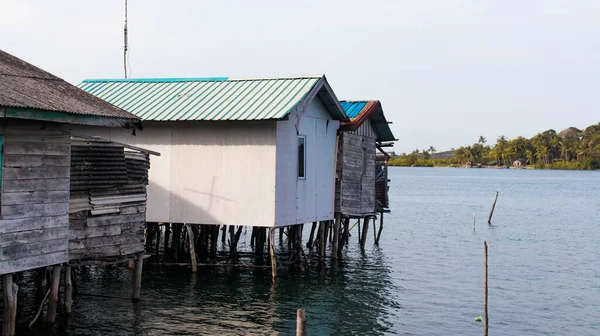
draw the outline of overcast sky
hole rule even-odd
[[[130,64],[133,77],[238,77],[325,74],[339,99],[379,99],[399,141],[395,149],[400,152],[434,145],[438,151],[473,143],[482,134],[492,142],[501,134],[512,138],[521,135],[529,137],[550,127],[560,131],[569,126],[581,128],[600,121],[600,1],[449,1],[352,0],[286,1],[254,1],[129,0],[129,22]],[[122,78],[124,0],[83,1],[79,0],[0,0],[0,48],[76,84],[87,78]]]

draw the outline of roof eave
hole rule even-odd
[[[143,130],[142,121],[139,119],[116,117],[101,116],[78,114],[60,111],[45,110],[30,108],[26,108],[5,106],[1,117],[7,118],[26,119],[62,123],[88,125],[93,126],[116,127],[132,128],[139,130]]]

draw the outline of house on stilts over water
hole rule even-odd
[[[273,241],[274,228],[288,227],[288,240],[300,240],[299,224],[310,222],[328,223],[334,218],[335,156],[339,124],[349,120],[324,75],[296,77],[239,79],[227,78],[176,78],[107,80],[84,80],[79,87],[140,117],[144,122],[144,131],[133,137],[126,131],[85,128],[86,132],[112,140],[133,144],[160,152],[162,156],[153,161],[149,176],[147,221],[152,238],[159,222],[172,226],[172,246],[177,248],[182,230],[192,238],[190,246],[201,249],[198,254],[202,260],[210,244],[210,253],[215,254],[220,225],[225,239],[225,228],[228,224],[232,258],[243,226],[252,226],[255,248],[262,252],[266,241],[266,229],[269,228],[270,249],[273,271],[275,276]],[[190,250],[193,265],[196,254]],[[164,235],[171,234],[171,229],[167,227]],[[199,230],[200,240],[193,239]],[[170,237],[165,237],[166,248]],[[167,248],[170,254],[178,252]]]
[[[390,157],[384,148],[391,146],[396,140],[384,115],[381,103],[377,100],[369,101],[344,101],[340,102],[350,120],[342,123],[338,144],[336,172],[336,188],[335,211],[342,219],[344,227],[348,227],[350,219],[358,219],[361,248],[364,249],[370,219],[375,226],[375,215],[379,214],[379,228],[376,232],[375,242],[378,243],[383,226],[383,213],[389,212],[388,191],[388,161]],[[362,234],[360,232],[360,222],[361,218],[363,222]]]
[[[62,265],[67,265],[74,252],[80,260],[79,248],[92,241],[98,248],[105,245],[94,240],[93,235],[108,245],[111,240],[120,240],[121,231],[111,229],[104,231],[102,224],[112,220],[104,218],[91,223],[90,219],[108,213],[94,210],[94,194],[91,194],[92,208],[80,208],[88,218],[86,223],[78,222],[72,231],[73,219],[70,215],[74,200],[72,196],[92,191],[90,183],[106,172],[107,164],[121,166],[119,183],[104,180],[103,193],[116,188],[124,189],[135,183],[137,196],[145,194],[144,180],[136,174],[148,168],[148,158],[145,151],[138,149],[136,154],[125,154],[123,148],[128,146],[100,140],[90,141],[86,134],[74,135],[71,128],[78,126],[122,128],[125,133],[142,127],[139,118],[88,93],[47,72],[5,52],[0,50],[0,154],[0,273],[3,277],[4,311],[3,334],[14,334],[18,287],[13,281],[13,273],[37,269],[39,285],[45,287],[47,271],[52,274],[48,286],[49,300],[46,318],[47,322],[55,322]],[[125,205],[121,208],[136,214],[135,218],[120,217],[121,229],[129,224],[133,225],[145,221],[143,209],[144,197],[139,197],[135,205],[141,211],[135,211]],[[89,261],[99,257],[119,257],[126,253],[129,257],[144,250],[139,244],[117,253],[89,253],[84,257]],[[68,265],[65,273],[65,311],[69,314],[71,303],[71,271]],[[143,228],[138,225],[129,232],[143,241]],[[141,259],[137,275],[141,276]],[[88,230],[80,237],[80,230]],[[137,173],[130,177],[129,171]],[[104,177],[112,179],[112,174]],[[77,250],[71,249],[75,243]],[[47,291],[43,287],[42,296]],[[95,162],[103,162],[95,166]]]

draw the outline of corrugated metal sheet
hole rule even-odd
[[[74,114],[139,120],[137,117],[125,111],[81,90],[61,79],[18,58],[0,50],[0,106],[35,109],[48,111],[63,112]]]
[[[85,80],[78,87],[130,112],[147,121],[222,120],[258,120],[283,118],[315,88],[320,81],[326,81],[324,76],[240,79],[218,78],[178,78],[107,80]],[[336,101],[334,105],[328,107],[336,119],[346,119],[343,110]],[[330,96],[335,97],[331,91]]]
[[[350,120],[349,122],[342,123],[342,130],[347,131],[357,131],[368,119],[377,136],[377,141],[395,141],[396,139],[391,130],[383,112],[381,104],[378,100],[372,100],[370,101],[340,101],[340,104],[344,109]]]

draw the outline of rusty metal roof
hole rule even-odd
[[[149,78],[120,80],[108,79],[84,80],[78,87],[136,115],[145,121],[236,120],[259,120],[283,118],[303,102],[305,98],[318,95],[334,119],[347,120],[345,113],[327,82],[325,76],[312,76],[238,79],[221,77],[213,78]]]
[[[342,130],[346,130],[353,131],[359,128],[366,120],[370,120],[375,132],[377,135],[377,141],[395,141],[397,140],[393,134],[385,117],[380,101],[376,100],[371,100],[367,101],[339,101],[351,121],[342,123]]]
[[[63,112],[78,115],[125,119],[129,119],[140,126],[139,118],[132,114],[84,91],[54,75],[32,65],[12,55],[0,50],[0,106],[18,108],[33,109],[43,111]]]

